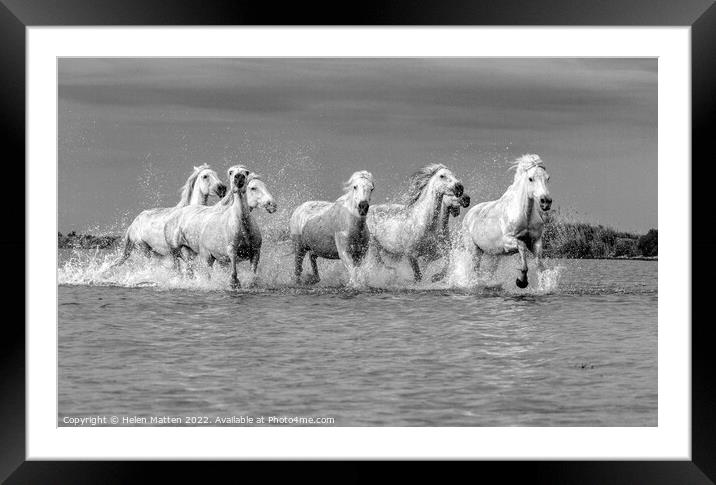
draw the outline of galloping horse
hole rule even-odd
[[[205,207],[187,207],[178,212],[167,223],[165,233],[166,240],[178,269],[178,261],[180,257],[188,263],[196,253],[210,268],[216,259],[223,263],[230,263],[232,269],[231,278],[232,288],[239,285],[235,266],[239,260],[250,259],[253,273],[257,272],[262,242],[261,231],[250,213],[253,208],[260,206],[272,214],[276,209],[276,203],[263,182],[245,167],[237,164],[228,170],[231,191],[219,202],[213,206]]]
[[[552,200],[547,187],[549,176],[540,157],[534,154],[526,154],[517,159],[512,166],[515,170],[513,183],[500,199],[479,204],[475,206],[468,212],[463,220],[463,240],[473,259],[474,269],[478,271],[483,253],[495,255],[505,255],[519,252],[521,260],[521,275],[515,282],[520,289],[528,286],[526,250],[530,250],[536,258],[538,270],[543,270],[542,251],[542,236],[544,221],[544,214],[551,209]]]
[[[307,201],[294,210],[289,222],[289,227],[295,255],[295,281],[299,284],[305,255],[309,253],[313,274],[308,282],[315,283],[320,281],[316,258],[341,259],[352,278],[356,267],[360,265],[368,249],[369,243],[369,235],[366,223],[366,216],[369,210],[371,194],[374,188],[372,173],[365,171],[354,172],[344,186],[345,194],[334,202],[322,201]]]
[[[226,194],[226,186],[219,179],[215,171],[211,169],[208,164],[204,164],[195,168],[181,189],[181,197],[179,202],[175,207],[150,209],[142,212],[136,217],[125,232],[122,244],[124,250],[122,254],[112,267],[121,265],[129,258],[134,248],[139,246],[148,257],[153,253],[166,256],[169,252],[164,233],[167,221],[182,208],[188,206],[206,206],[210,195],[214,194],[221,198]]]
[[[422,277],[417,257],[436,251],[436,235],[440,230],[441,221],[440,216],[444,195],[461,199],[464,189],[463,185],[448,168],[441,164],[431,164],[418,171],[411,177],[407,204],[390,204],[376,205],[371,209],[368,220],[372,243],[375,247],[377,259],[382,260],[382,253],[395,258],[406,256],[410,262],[416,281],[420,281]]]

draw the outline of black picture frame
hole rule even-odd
[[[716,153],[716,11],[713,0],[573,0],[431,1],[417,2],[362,2],[351,8],[336,8],[336,4],[296,4],[278,7],[270,3],[234,1],[158,0],[0,0],[0,71],[2,108],[0,116],[6,166],[25,163],[25,28],[31,26],[127,25],[454,25],[691,26],[692,58],[692,175],[692,222],[699,222],[698,231],[692,231],[692,257],[710,254],[716,245],[708,183],[713,179]],[[5,317],[0,354],[0,417],[0,478],[10,483],[123,483],[149,477],[148,472],[161,471],[165,480],[171,475],[189,477],[186,463],[80,462],[25,462],[25,309],[19,303],[25,296],[24,261],[33,256],[25,251],[25,211],[17,211],[17,202],[32,192],[31,180],[23,185],[17,184],[14,203],[5,214],[15,231],[0,231],[0,246],[6,256],[4,299]],[[474,472],[475,465],[509,479],[525,475],[535,483],[704,483],[716,482],[716,387],[713,331],[704,311],[709,310],[710,277],[707,271],[692,272],[692,461],[596,462],[501,462],[459,463],[440,472],[440,478]],[[313,479],[321,475],[352,482],[370,473],[359,463],[350,463],[339,472],[330,467],[322,467],[320,475],[308,474]],[[275,475],[275,466],[268,471],[255,464],[250,467],[267,476]],[[426,476],[421,464],[412,464],[409,473]],[[220,473],[231,463],[212,464],[213,473]],[[307,469],[295,463],[291,474]],[[677,326],[689,322],[669,322]],[[16,255],[25,254],[23,262]]]

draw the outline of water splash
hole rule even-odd
[[[559,284],[564,268],[563,266],[554,266],[556,267],[549,268],[537,273],[538,277],[538,281],[537,288],[542,292],[553,292],[557,290],[559,286]]]
[[[294,280],[294,258],[289,241],[265,241],[258,273],[254,276],[247,261],[241,262],[237,268],[242,290],[254,291],[283,289],[371,291],[427,291],[446,290],[476,293],[497,291],[505,293],[526,294],[544,294],[557,291],[563,268],[557,265],[531,277],[530,286],[524,290],[517,289],[514,283],[515,272],[512,264],[506,261],[494,272],[487,266],[478,275],[472,274],[471,263],[466,255],[458,251],[454,253],[448,274],[443,280],[434,282],[431,277],[443,267],[443,259],[420,266],[426,269],[422,282],[414,282],[411,268],[405,259],[382,264],[369,255],[361,266],[349,273],[340,261],[319,259],[320,282],[315,285],[296,284]],[[194,274],[189,276],[183,263],[179,273],[169,258],[147,258],[137,251],[122,267],[111,267],[120,255],[120,250],[62,249],[59,254],[58,283],[62,285],[117,286],[132,288],[151,287],[161,290],[188,289],[203,291],[226,291],[230,289],[230,268],[217,263],[210,269],[196,261]],[[311,273],[310,264],[305,259],[303,278]],[[503,258],[511,262],[512,258]]]

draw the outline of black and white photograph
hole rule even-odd
[[[57,62],[57,299],[57,426],[562,427],[658,427],[658,58],[645,57],[304,57],[58,57]]]

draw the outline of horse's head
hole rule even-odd
[[[550,177],[542,161],[538,155],[530,154],[519,158],[516,163],[516,173],[515,178],[521,178],[525,184],[525,188],[528,197],[538,203],[542,211],[548,211],[551,209],[552,199],[548,188],[548,184]]]
[[[461,208],[465,208],[469,206],[471,201],[469,195],[463,193],[462,197],[457,197],[453,195],[444,194],[443,199],[443,203],[447,209],[449,215],[455,217],[459,217]]]
[[[207,197],[212,194],[216,195],[220,198],[224,196],[226,192],[226,185],[222,183],[216,172],[206,166],[202,166],[200,167],[194,167],[194,170],[198,172],[193,190],[198,192],[202,197]]]
[[[247,187],[247,201],[250,209],[253,209],[257,207],[262,207],[269,213],[273,213],[277,210],[277,205],[273,197],[266,187],[265,183],[255,174],[251,173],[249,176]]]
[[[247,180],[249,176],[250,172],[245,166],[241,165],[234,165],[228,169],[227,173],[232,193],[245,193],[247,189]]]
[[[434,171],[428,183],[428,188],[439,194],[451,196],[458,198],[462,198],[464,191],[464,187],[460,180],[446,167],[442,165],[434,165]]]
[[[352,211],[363,217],[367,215],[369,208],[371,195],[374,188],[374,184],[372,174],[367,171],[359,171],[352,174],[349,180],[344,184],[344,188],[348,202]]]

